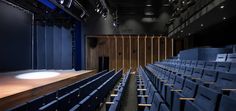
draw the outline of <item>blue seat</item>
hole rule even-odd
[[[161,104],[164,103],[164,102],[161,97],[158,93],[155,93],[153,96],[153,101],[150,103],[148,103],[152,105],[149,107],[145,107],[144,111],[158,111],[160,107]]]
[[[235,111],[236,107],[236,98],[231,98],[233,97],[223,95],[221,99],[220,104],[219,111]]]
[[[184,74],[180,76],[186,77],[190,77],[191,76],[193,72],[193,68],[191,67],[187,67]]]
[[[203,75],[201,79],[197,80],[197,83],[201,85],[204,85],[208,87],[209,85],[209,84],[213,83],[217,80],[218,74],[218,72],[213,70],[206,70],[205,68]]]
[[[173,102],[172,109],[174,111],[182,111],[184,110],[184,106],[183,108],[185,102],[183,101],[185,100],[180,100],[180,98],[194,98],[195,95],[197,91],[198,85],[194,82],[193,82],[190,80],[185,80],[184,87],[183,85],[183,89],[182,91],[178,91],[174,92]]]
[[[31,111],[35,111],[39,109],[37,108],[43,107],[41,106],[45,105],[44,98],[45,100],[44,96],[41,96],[28,102],[28,109]]]
[[[198,61],[194,60],[193,60],[190,65],[190,67],[196,67],[198,63]]]
[[[198,61],[197,64],[197,68],[204,68],[205,67],[205,63],[207,62],[203,61]]]
[[[57,92],[52,92],[50,93],[45,95],[44,98],[44,103],[46,104],[51,102],[57,99]]]
[[[229,72],[232,73],[236,73],[236,63],[231,63],[230,69]]]
[[[23,104],[22,104],[7,110],[8,111],[28,111],[28,105],[29,104],[25,103]]]
[[[71,105],[75,105],[79,103],[80,101],[79,95],[80,97],[79,92],[79,88],[76,89],[70,92],[71,93],[70,96],[71,96],[70,103]]]
[[[175,81],[173,85],[167,85],[166,95],[166,99],[165,99],[167,103],[167,105],[171,108],[173,98],[174,92],[172,91],[177,90],[182,90],[184,83],[185,79],[181,77],[179,77],[177,76]]]
[[[166,104],[161,104],[160,109],[159,107],[159,111],[170,111]]]
[[[194,68],[193,71],[192,75],[187,78],[189,78],[195,81],[201,79],[201,78],[203,74],[203,69],[199,68]]]
[[[72,107],[69,111],[79,111],[80,110],[80,106],[81,105],[77,104],[76,105]]]
[[[210,87],[211,88],[217,91],[224,93],[228,93],[232,90],[227,90],[229,89],[236,89],[236,74],[221,72],[219,72],[218,77],[215,83],[216,84],[211,84]]]
[[[184,66],[180,66],[178,73],[177,71],[176,74],[181,75],[183,75],[185,73],[186,69],[186,67]]]
[[[161,92],[162,97],[165,99],[166,98],[166,94],[167,86],[171,84],[174,84],[176,77],[176,75],[175,74],[171,74],[167,82],[165,82],[167,83],[163,85]]]
[[[186,66],[190,66],[192,61],[190,60],[186,60],[185,64]]]
[[[230,62],[231,62],[235,63],[236,61],[236,53],[231,53],[233,54],[228,54],[227,60],[225,61]]]
[[[217,54],[217,56],[216,61],[219,62],[225,62],[227,57],[227,54]]]
[[[58,101],[56,100],[54,100],[49,103],[39,108],[39,111],[58,111]]]
[[[216,62],[206,62],[205,67],[205,69],[211,70],[215,70]]]
[[[67,93],[69,94],[66,94],[58,98],[58,109],[61,111],[68,111],[72,106],[72,104],[70,102],[71,95],[70,94],[72,93]]]
[[[199,86],[199,88],[196,96],[194,100],[195,101],[189,101],[191,100],[186,101],[184,109],[184,111],[216,111],[216,110],[218,106],[217,102],[218,103],[220,98],[220,94],[215,91],[203,86]]]
[[[217,62],[216,65],[216,70],[219,71],[224,72],[228,72],[230,68],[230,63],[228,62]]]

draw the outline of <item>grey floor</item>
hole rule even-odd
[[[125,92],[125,94],[123,98],[122,99],[121,103],[121,107],[120,111],[137,111],[137,103],[136,88],[136,81],[135,74],[131,74],[127,89]],[[106,111],[105,105],[104,103],[98,111]],[[106,101],[109,101],[109,99],[108,97]]]
[[[126,91],[126,93],[124,97],[123,98],[121,105],[121,111],[137,111],[137,103],[136,88],[136,79],[134,74],[131,74],[131,75],[128,87]]]

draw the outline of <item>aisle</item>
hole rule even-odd
[[[137,104],[136,89],[136,81],[135,74],[131,74],[128,87],[127,91],[124,98],[123,99],[121,106],[121,111],[137,111]]]

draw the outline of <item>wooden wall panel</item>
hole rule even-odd
[[[124,38],[124,42],[125,40],[124,44],[125,48],[124,46],[124,71],[126,72],[130,67],[130,55],[129,57],[130,53],[130,49],[129,45],[130,45],[128,36],[127,36],[125,37]]]
[[[167,58],[171,57],[172,55],[172,39],[167,39],[167,50],[166,48],[167,52]]]
[[[131,37],[131,52],[132,50],[131,55],[131,63],[132,71],[136,71],[137,65],[138,67],[137,62],[137,48],[138,50],[137,43],[137,38],[135,37]]]
[[[146,40],[144,36],[138,36],[140,35],[134,36],[129,36],[116,35],[112,36],[99,36],[97,37],[98,41],[97,47],[93,48],[87,46],[87,69],[98,69],[98,57],[101,56],[108,56],[109,58],[109,69],[117,69],[124,68],[124,71],[127,71],[131,66],[135,72],[138,65],[140,65],[144,66],[145,64],[145,57],[146,59],[146,64],[148,64],[152,62],[152,57],[154,62],[159,60],[163,60],[172,56],[172,49],[175,53],[177,47],[177,50],[180,50],[181,43],[179,39],[177,43],[174,42],[177,40],[173,40],[175,45],[172,48],[172,43],[171,38],[168,38],[156,36],[147,36]],[[89,40],[92,37],[88,37]]]
[[[140,36],[139,41],[139,65],[144,66],[145,64],[145,40],[144,36]]]
[[[146,40],[146,65],[151,63],[151,37],[147,37]]]
[[[154,37],[153,40],[153,59],[154,63],[156,61],[158,61],[158,37]]]
[[[123,43],[122,38],[117,38],[117,70],[121,69],[122,67],[123,69]]]
[[[160,40],[160,60],[164,60],[165,58],[165,38],[161,37]]]

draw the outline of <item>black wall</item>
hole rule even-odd
[[[236,30],[235,32],[236,26],[236,17],[232,17],[232,18],[227,19],[220,23],[214,25],[203,30],[202,30],[190,37],[191,40],[192,38],[192,43],[193,47],[200,47],[204,46],[217,47],[223,47],[229,45],[236,44]]]
[[[122,34],[147,34],[151,35],[152,34],[167,35],[167,29],[166,24],[169,20],[170,16],[168,10],[164,8],[160,10],[160,11],[156,17],[151,22],[145,21],[144,16],[145,15],[120,15],[119,18],[119,27],[116,29],[114,28],[112,24],[113,22],[113,18],[109,14],[105,21],[104,18],[102,16],[97,14],[92,16],[88,19],[86,23],[84,23],[82,28],[84,28],[83,30],[85,31],[84,34],[89,35],[103,35]]]
[[[32,15],[28,13],[23,11],[22,9],[15,7],[12,6],[5,2],[1,1],[0,2],[0,52],[0,72],[7,71],[17,70],[30,69],[32,68],[32,45],[31,41],[32,41],[31,37],[31,33],[32,25],[31,26],[32,20]]]

